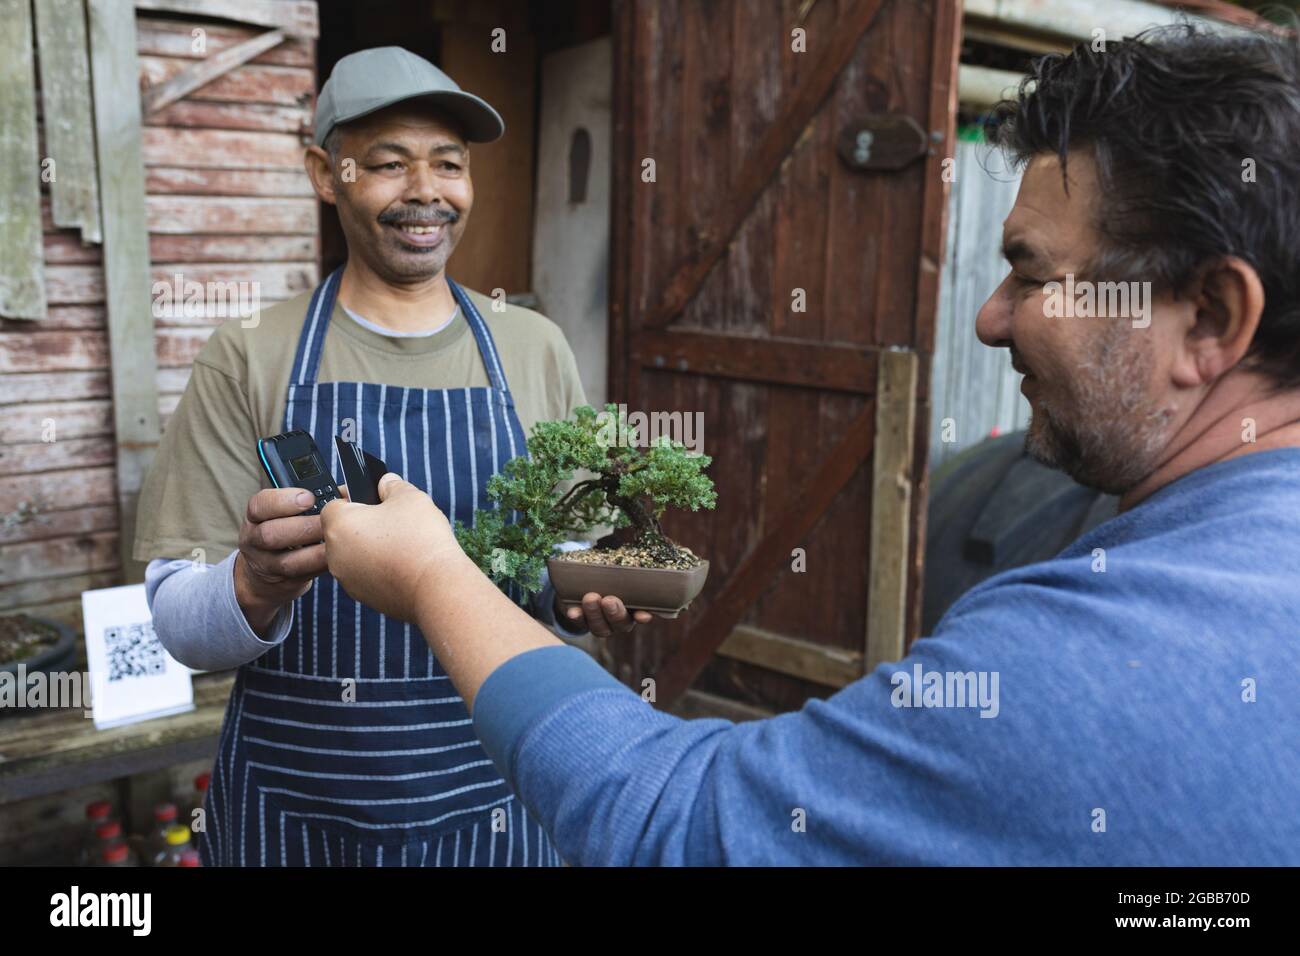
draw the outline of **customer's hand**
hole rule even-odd
[[[381,479],[378,488],[381,503],[373,506],[335,500],[326,505],[321,515],[328,569],[352,598],[391,617],[414,622],[417,615],[417,598],[433,593],[440,568],[469,563],[457,542],[448,521],[428,495],[391,472]]]
[[[262,489],[249,498],[239,536],[238,552],[234,566],[234,583],[236,600],[253,630],[262,635],[282,607],[308,590],[314,578],[327,569],[320,516],[301,514],[315,502],[315,495],[303,488]]]

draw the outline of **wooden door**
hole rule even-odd
[[[652,686],[659,707],[682,701],[686,689],[766,710],[788,710],[849,682],[880,661],[899,658],[917,629],[928,418],[928,370],[933,344],[948,172],[953,146],[960,9],[954,0],[620,0],[615,21],[615,144],[612,221],[610,392],[631,411],[701,413],[719,501],[715,512],[667,516],[667,533],[712,561],[707,589],[687,614],[602,650],[608,667],[638,691]]]

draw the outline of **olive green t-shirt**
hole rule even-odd
[[[310,293],[265,309],[247,324],[237,318],[218,327],[196,357],[189,383],[169,423],[141,491],[133,556],[138,560],[185,558],[217,563],[235,549],[248,498],[269,484],[259,463],[256,440],[283,432],[287,390]],[[489,386],[490,382],[470,325],[460,309],[447,327],[425,337],[389,337],[370,330],[355,322],[336,301],[324,343],[317,381],[373,382],[398,387],[437,389]],[[586,400],[574,357],[559,327],[537,312],[511,305],[496,313],[488,296],[466,290],[492,333],[525,435],[537,421],[566,418]],[[372,323],[382,316],[362,315]]]

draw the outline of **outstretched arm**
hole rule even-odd
[[[720,720],[684,721],[653,709],[576,648],[566,647],[506,598],[459,549],[446,521],[427,496],[407,483],[387,478],[379,507],[331,502],[322,515],[329,568],[351,595],[384,613],[417,623],[474,716],[477,735],[505,778],[552,835],[563,857],[577,864],[859,863],[994,862],[1015,848],[1015,841],[987,842],[1017,803],[990,804],[985,781],[1004,789],[1018,770],[1001,757],[1016,750],[988,749],[989,738],[1002,736],[974,711],[899,709],[889,669],[883,667],[826,701],[812,700],[799,712],[739,725]],[[923,662],[927,670],[971,669],[959,642],[930,638],[900,666]],[[987,764],[983,778],[973,774],[976,761]],[[1036,799],[1027,791],[1016,796],[1020,803]]]

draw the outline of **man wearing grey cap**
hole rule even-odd
[[[585,400],[574,358],[558,327],[532,311],[499,303],[455,283],[444,272],[474,205],[469,143],[500,139],[505,127],[496,111],[418,55],[391,47],[361,51],[339,60],[318,98],[314,145],[306,150],[306,169],[318,197],[336,207],[349,248],[348,261],[310,293],[266,309],[252,322],[227,322],[204,345],[142,490],[134,555],[149,562],[146,585],[158,637],[177,660],[200,669],[238,668],[202,821],[200,847],[205,865],[548,865],[559,861],[544,830],[528,816],[482,750],[463,702],[418,630],[353,600],[327,572],[319,516],[302,514],[315,500],[301,488],[266,489],[255,449],[258,438],[300,428],[312,435],[339,475],[334,435],[352,439],[424,490],[454,519],[470,522],[475,509],[491,507],[486,483],[510,458],[526,453],[525,435],[535,421],[566,417]],[[578,619],[556,618],[553,592],[545,591],[532,611],[561,631],[627,632],[637,621],[614,596],[588,595]]]

